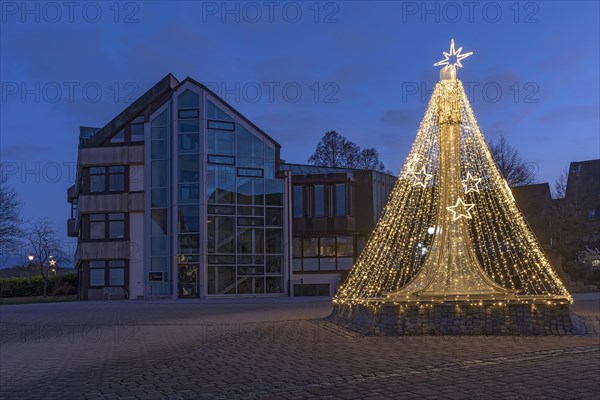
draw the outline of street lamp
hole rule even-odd
[[[32,275],[32,269],[34,257],[33,255],[28,255],[28,257],[27,257],[29,262],[28,265],[29,278],[31,281]]]

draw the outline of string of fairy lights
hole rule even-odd
[[[572,302],[572,298],[554,271],[541,247],[518,208],[508,186],[496,167],[460,80],[456,79],[456,67],[461,67],[460,60],[473,53],[461,54],[462,47],[455,51],[453,40],[451,50],[438,65],[445,65],[440,82],[436,85],[410,152],[380,218],[360,256],[334,298],[337,304],[360,304],[374,306],[387,302],[402,304],[423,304],[461,301],[476,304],[491,302],[498,305],[514,303],[555,304]],[[449,56],[457,56],[454,65],[448,62]]]

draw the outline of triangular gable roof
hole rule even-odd
[[[170,73],[169,73],[151,88],[97,132],[88,139],[81,140],[80,147],[95,147],[100,145],[121,129],[131,120],[161,96],[171,91],[179,85],[179,81]]]

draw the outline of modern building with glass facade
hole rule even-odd
[[[332,296],[360,254],[386,203],[396,180],[394,176],[376,171],[347,169],[283,163],[281,169],[291,173],[292,213],[292,255],[291,288],[294,296]]]
[[[276,296],[289,294],[290,232],[288,212],[289,196],[289,178],[280,169],[280,145],[247,119],[203,85],[189,78],[180,82],[169,74],[101,129],[81,127],[76,184],[68,189],[68,198],[73,207],[67,233],[79,239],[75,257],[80,279],[80,298],[85,299],[102,299],[107,288],[122,288],[130,298],[175,298],[244,295]]]

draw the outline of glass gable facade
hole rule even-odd
[[[207,262],[207,295],[245,294],[263,294],[284,293],[283,244],[283,197],[284,187],[282,179],[275,179],[275,153],[272,143],[254,134],[211,101],[207,100],[207,186]]]
[[[172,117],[166,109],[151,121],[150,178],[150,243],[151,261],[150,272],[166,272],[164,282],[150,282],[148,294],[183,297],[200,297],[206,295],[264,295],[285,293],[284,274],[284,179],[277,179],[275,156],[275,144],[248,125],[240,117],[218,102],[212,101],[200,90],[182,89],[174,97]]]

